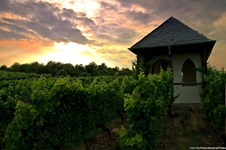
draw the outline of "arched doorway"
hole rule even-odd
[[[195,83],[196,81],[196,76],[195,65],[192,60],[188,58],[184,63],[182,67],[182,82],[185,83]]]
[[[169,62],[166,60],[163,59],[161,60],[156,61],[153,65],[152,72],[154,74],[159,74],[161,69],[162,68],[165,72],[169,66]]]

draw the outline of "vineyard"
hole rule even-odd
[[[202,111],[205,113],[209,120],[213,121],[219,128],[222,136],[224,136],[225,120],[226,110],[225,103],[226,97],[225,93],[226,81],[226,72],[223,70],[217,70],[216,68],[212,67],[208,67],[208,69],[206,74],[204,77],[205,84],[206,84],[203,90],[200,95],[201,95],[202,99],[201,106]]]
[[[116,76],[82,77],[53,77],[46,75],[29,74],[21,73],[0,72],[0,119],[0,149],[59,149],[73,149],[82,143],[88,146],[87,141],[96,134],[99,129],[107,132],[111,138],[111,134],[106,125],[115,118],[120,118],[123,123],[126,114],[129,127],[121,127],[119,142],[121,149],[125,150],[138,149],[157,149],[159,144],[159,140],[164,131],[163,120],[174,100],[173,93],[172,74],[170,70],[165,71],[161,71],[159,75],[150,75],[146,76],[142,73],[136,78],[129,76]],[[224,104],[222,100],[224,96],[224,87],[226,79],[224,71],[218,71],[210,68],[207,75],[205,77],[206,85],[201,95],[203,99],[201,106],[202,110],[213,120],[218,124],[222,123],[222,116],[224,119],[225,109]]]
[[[167,104],[166,97],[170,100],[168,88],[171,82],[172,77],[170,70],[158,76],[151,76],[145,77],[141,74],[138,81],[129,76],[121,76],[82,78],[75,78],[69,77],[57,78],[46,76],[39,76],[32,74],[26,74],[1,72],[0,93],[1,121],[0,125],[1,129],[1,149],[54,149],[71,148],[70,146],[79,144],[87,141],[92,134],[99,128],[107,131],[106,124],[113,119],[121,115],[123,121],[122,113],[125,105],[127,113],[132,115],[129,118],[131,126],[134,121],[139,121],[140,117],[134,118],[133,115],[143,115],[143,119],[153,118],[151,122],[153,125],[148,134],[155,131],[154,121],[158,119],[159,115],[163,113]],[[122,138],[122,144],[130,146],[143,146],[148,138],[144,137],[143,143],[131,143],[123,142],[127,138],[141,137],[148,135],[143,131],[149,128],[147,122],[143,123],[147,125],[141,130],[145,133],[138,134],[140,132],[136,128],[143,125],[141,124],[129,131],[123,134]],[[150,113],[152,108],[156,110],[156,113]],[[140,99],[145,99],[147,100],[139,104]],[[131,134],[133,129],[136,135]],[[150,115],[145,118],[145,113]],[[150,94],[153,90],[156,94]],[[154,97],[160,94],[162,97]],[[128,101],[124,103],[124,97]],[[166,92],[161,88],[165,87]],[[147,88],[150,83],[151,88]],[[132,109],[136,109],[135,113]],[[164,84],[169,84],[168,87]],[[131,101],[128,99],[135,99]],[[137,107],[131,108],[136,105]]]

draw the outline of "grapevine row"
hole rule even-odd
[[[173,102],[173,93],[172,78],[172,74],[170,70],[165,72],[161,71],[159,75],[149,75],[146,77],[142,74],[139,75],[138,83],[132,93],[127,95],[124,99],[124,105],[126,113],[128,116],[129,129],[122,128],[120,132],[120,144],[123,150],[135,150],[140,149],[144,150],[151,149],[157,149],[159,139],[163,131],[162,126],[162,118],[169,108],[169,107]]]
[[[225,90],[226,78],[226,74],[224,70],[217,70],[216,68],[209,66],[207,70],[207,72],[204,77],[205,86],[201,94],[202,99],[201,104],[201,108],[202,110],[210,120],[217,124],[220,129],[221,134],[225,133],[224,132],[224,120],[226,112],[225,101]]]
[[[117,112],[122,112],[123,108],[123,90],[131,91],[124,85],[129,85],[129,82],[134,81],[129,77],[105,77],[94,78],[92,82],[85,83],[82,79],[69,77],[61,78],[50,78],[43,77],[39,78],[30,78],[18,80],[17,79],[1,81],[0,90],[1,123],[0,121],[1,132],[1,136],[4,136],[4,142],[0,143],[3,149],[6,145],[6,149],[56,149],[69,148],[72,143],[75,145],[87,140],[92,133],[99,128],[105,128],[108,122],[117,116]]]
[[[162,131],[161,126],[161,116],[168,110],[168,106],[172,103],[172,75],[170,70],[166,72],[162,72],[158,75],[150,75],[146,77],[142,74],[139,75],[139,80],[134,80],[131,76],[117,77],[101,77],[73,78],[71,77],[57,78],[46,76],[18,77],[11,76],[9,79],[5,75],[0,82],[0,102],[1,116],[0,129],[1,136],[0,140],[1,149],[60,149],[71,148],[72,145],[80,144],[82,142],[86,142],[98,128],[104,129],[109,122],[125,109],[130,127],[128,130],[124,129],[121,130],[120,144],[123,149],[150,149],[155,148]]]

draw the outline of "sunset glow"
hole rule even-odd
[[[213,40],[217,41],[215,45],[208,61],[210,64],[219,68],[226,67],[226,63],[225,59],[226,55],[226,0],[213,1],[209,0],[204,2],[195,0],[192,4],[187,1],[166,1],[168,0],[159,1],[149,0],[134,1],[114,0],[110,1],[96,0],[32,0],[0,0],[0,65],[7,65],[9,68],[14,62],[23,63],[29,63],[37,61],[41,63],[45,63],[52,61],[74,64],[88,64],[95,61],[98,64],[105,63],[110,67],[127,67],[131,68],[131,62],[137,57],[127,49],[149,33],[167,19],[172,16],[178,19],[193,29]]]
[[[39,61],[45,64],[50,61],[57,61],[65,63],[80,64],[84,64],[86,65],[90,63],[91,62],[95,61],[97,63],[102,63],[100,62],[99,62],[100,56],[98,59],[98,56],[95,56],[95,53],[92,48],[91,49],[88,45],[84,45],[73,43],[64,43],[60,42],[62,43],[54,43],[54,46],[48,48],[48,52],[43,56],[40,57],[38,61]]]

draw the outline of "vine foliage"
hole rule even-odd
[[[163,131],[162,126],[161,118],[167,111],[169,107],[167,107],[173,103],[173,96],[172,73],[170,69],[165,72],[161,71],[159,75],[148,75],[146,78],[143,73],[139,74],[138,82],[135,88],[131,94],[127,94],[124,99],[124,106],[126,113],[128,117],[129,129],[122,128],[120,132],[120,144],[123,150],[129,150],[133,149],[135,150],[140,149],[144,150],[149,149],[156,149],[158,145],[158,141]]]
[[[208,67],[207,72],[204,77],[205,86],[203,90],[200,95],[201,95],[202,100],[201,103],[201,107],[202,111],[206,114],[208,118],[218,125],[220,129],[222,134],[223,134],[224,120],[226,112],[225,101],[225,90],[226,78],[226,74],[224,70],[217,70],[216,68],[209,66]]]
[[[133,88],[133,83],[130,77],[127,78],[115,76],[109,77],[99,77],[88,79],[89,77],[80,79],[80,78],[65,77],[61,78],[46,77],[22,78],[12,76],[10,79],[3,75],[0,84],[0,104],[1,114],[0,131],[1,135],[0,140],[0,149],[8,149],[12,150],[23,149],[71,149],[71,147],[86,141],[92,137],[99,128],[104,129],[109,121],[115,118],[119,114],[116,112],[122,112],[123,108],[123,89],[129,91]],[[124,88],[120,87],[123,82],[124,84]],[[132,85],[127,88],[125,84]]]

